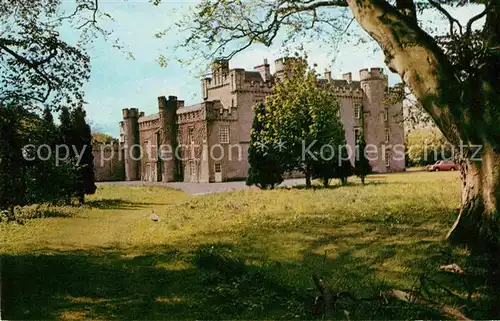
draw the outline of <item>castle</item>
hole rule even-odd
[[[184,106],[184,102],[173,96],[158,97],[158,114],[146,115],[135,108],[123,109],[123,119],[120,123],[120,144],[124,156],[125,180],[205,182],[216,182],[239,179],[247,176],[248,166],[248,148],[250,141],[250,132],[254,116],[252,106],[259,102],[264,102],[265,97],[273,93],[273,84],[283,79],[288,62],[295,58],[283,58],[275,61],[275,73],[271,74],[269,65],[266,60],[252,71],[236,68],[230,69],[228,60],[217,60],[212,65],[211,76],[202,80],[202,90],[203,102],[192,106]],[[364,132],[366,143],[377,146],[377,158],[371,161],[373,170],[382,173],[386,172],[403,171],[405,167],[404,159],[394,159],[386,147],[398,144],[404,145],[404,132],[402,118],[402,103],[387,105],[383,103],[389,92],[388,79],[381,68],[361,69],[359,76],[359,81],[353,80],[351,73],[344,74],[342,79],[332,79],[330,71],[325,72],[322,82],[330,82],[340,103],[340,116],[344,126],[347,145],[354,146],[358,133]]]

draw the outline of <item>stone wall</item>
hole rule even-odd
[[[112,144],[97,144],[92,146],[92,151],[94,158],[94,168],[95,178],[97,182],[104,181],[121,181],[125,180],[125,171],[123,158],[120,147],[118,143],[114,143]]]

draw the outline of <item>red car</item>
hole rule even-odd
[[[452,161],[437,161],[436,163],[432,165],[428,165],[427,168],[428,171],[450,171],[459,170],[459,165],[458,165]]]

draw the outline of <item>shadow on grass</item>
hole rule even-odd
[[[350,291],[358,296],[374,296],[382,290],[398,287],[384,273],[383,264],[400,252],[412,253],[417,248],[427,248],[422,255],[435,252],[434,256],[412,258],[408,263],[418,265],[413,269],[422,270],[451,258],[449,250],[436,243],[420,241],[403,244],[393,244],[383,247],[368,257],[360,259],[359,251],[367,250],[367,243],[361,242],[337,253],[333,256],[319,255],[307,249],[301,261],[265,261],[257,263],[242,248],[223,243],[202,245],[188,253],[182,253],[166,246],[161,252],[156,248],[136,248],[137,256],[109,248],[96,248],[84,251],[50,252],[0,256],[1,261],[2,311],[4,318],[13,320],[42,319],[117,319],[122,320],[181,319],[290,319],[294,318],[307,319],[322,317],[313,313],[313,298],[317,294],[309,289],[314,286],[309,278],[314,272],[328,280],[335,290]],[[339,301],[337,318],[345,319],[343,308],[349,310],[351,319],[443,319],[422,306],[393,302],[382,309],[378,308],[375,302],[362,302],[345,304]],[[478,318],[498,318],[498,313],[493,296],[483,296],[476,303],[477,309],[467,311]],[[441,280],[448,279],[446,284],[456,291],[463,291],[463,284],[456,277],[433,269],[432,277]],[[325,237],[311,244],[312,248],[332,242],[331,238]],[[470,279],[471,285],[479,288],[484,285],[485,278]],[[475,257],[474,266],[479,269],[484,266],[484,262]],[[405,278],[408,274],[394,275],[395,271],[388,271],[391,278]],[[360,233],[346,234],[346,238],[358,238]],[[489,284],[488,289],[498,284]]]
[[[266,268],[246,264],[243,258],[232,255],[230,246],[225,244],[214,244],[199,249],[183,257],[175,251],[128,257],[123,253],[96,249],[92,251],[59,252],[47,254],[2,255],[2,310],[4,318],[13,320],[66,318],[79,319],[131,319],[198,318],[206,319],[221,318],[242,318],[270,316],[285,317],[282,313],[295,304],[299,309],[306,300],[306,296],[276,279]]]
[[[333,183],[326,187],[322,185],[314,184],[313,185],[309,190],[321,190],[326,189],[331,190],[340,188],[351,187],[369,186],[376,185],[382,185],[391,184],[385,181],[367,181],[364,185],[360,183],[349,182],[343,185],[341,184],[337,184]],[[300,184],[292,186],[279,188],[282,189],[287,189],[289,190],[294,189],[301,190],[305,190],[307,189],[305,184]]]
[[[97,200],[90,200],[86,201],[85,205],[89,207],[101,209],[118,209],[122,210],[131,209],[135,209],[147,207],[153,205],[164,205],[166,204],[158,203],[132,202],[121,199],[99,199]]]

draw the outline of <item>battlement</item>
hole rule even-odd
[[[122,109],[123,119],[134,118],[139,118],[139,110],[136,108],[129,108],[131,109],[126,108],[124,109]]]
[[[333,87],[332,89],[335,95],[340,96],[346,97],[361,98],[363,97],[363,91],[362,89],[357,87],[346,86],[344,87]]]
[[[360,70],[360,79],[361,81],[373,79],[384,80],[386,77],[384,73],[383,68],[372,68],[370,69],[366,68]]]

